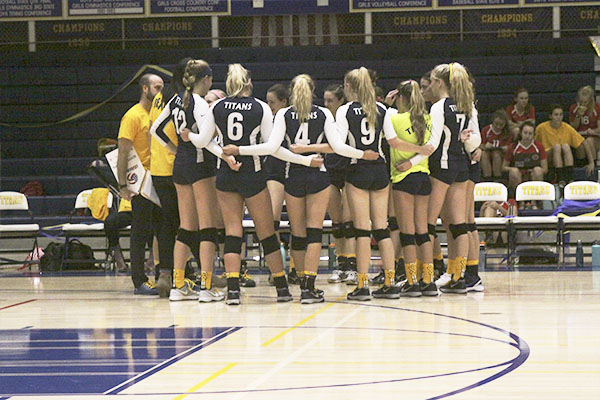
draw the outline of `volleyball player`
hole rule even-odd
[[[222,210],[226,232],[224,254],[228,290],[226,303],[230,305],[240,304],[239,272],[243,229],[242,224],[245,203],[253,219],[257,234],[263,248],[265,258],[274,278],[278,302],[292,301],[285,276],[279,243],[275,234],[273,216],[270,197],[266,185],[266,177],[263,165],[259,157],[245,154],[245,147],[259,143],[261,139],[267,139],[273,124],[272,112],[267,104],[251,96],[253,86],[247,70],[239,64],[230,64],[226,82],[227,97],[216,102],[208,113],[198,135],[191,135],[191,140],[200,149],[210,142],[216,129],[227,151],[240,151],[239,161],[241,165],[239,171],[235,171],[228,165],[218,164],[216,178],[217,197]]]
[[[449,256],[448,269],[451,279],[446,283],[440,282],[440,290],[445,293],[466,293],[464,275],[466,267],[469,245],[465,194],[467,189],[469,154],[480,145],[481,139],[477,122],[477,111],[473,105],[474,97],[473,86],[465,69],[460,63],[439,64],[432,70],[430,87],[433,97],[439,99],[431,108],[432,132],[429,142],[436,149],[429,159],[430,176],[432,187],[428,209],[428,229],[431,236],[435,235],[435,224],[443,206],[446,205],[446,216],[448,227],[448,252]],[[425,156],[419,155],[404,163],[397,169],[404,171],[421,162]]]

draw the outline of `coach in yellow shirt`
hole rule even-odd
[[[571,148],[576,149],[583,145],[588,162],[586,169],[586,174],[589,175],[594,171],[594,158],[592,149],[584,142],[584,138],[573,128],[568,124],[563,121],[564,114],[562,105],[554,104],[551,108],[550,120],[542,123],[536,128],[535,135],[535,140],[541,142],[547,153],[548,163],[550,167],[555,167],[559,182],[563,185],[573,180],[573,170],[574,160]]]
[[[149,114],[153,100],[163,87],[163,79],[153,74],[146,74],[141,77],[139,82],[140,92],[140,100],[126,112],[121,121],[118,138],[119,154],[117,167],[120,193],[123,199],[132,201],[132,218],[130,244],[130,250],[132,277],[135,288],[134,293],[144,295],[157,295],[158,293],[154,283],[150,281],[144,272],[145,250],[146,244],[153,233],[153,218],[156,206],[150,201],[139,195],[135,195],[127,189],[127,160],[129,149],[133,146],[145,168],[150,170],[150,155]]]

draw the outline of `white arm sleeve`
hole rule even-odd
[[[435,151],[439,145],[444,127],[444,111],[445,97],[437,102],[432,106],[430,114],[432,122],[431,135],[430,140],[426,143],[433,146]],[[421,162],[429,156],[418,154],[410,158],[411,165],[415,166]]]
[[[333,120],[333,116],[328,109],[326,113],[327,117],[325,125],[325,133],[328,141],[335,153],[345,157],[360,159],[365,155],[363,151],[350,146],[345,143],[349,130],[349,126],[346,115],[348,108],[347,106],[342,106],[337,110],[335,124]]]
[[[216,130],[216,125],[213,112],[214,108],[211,108],[209,111],[201,121],[201,125],[199,127],[199,134],[191,133],[189,135],[189,139],[196,147],[200,149],[206,147],[209,143],[213,137]]]
[[[260,128],[261,135],[263,139],[263,143],[249,146],[239,146],[239,155],[254,155],[252,156],[269,155],[274,154],[276,150],[280,147],[284,137],[285,129],[285,120],[283,130],[279,129],[275,130],[273,128],[273,115],[268,105],[261,101],[257,100],[263,109],[263,115]],[[277,117],[284,118],[281,110],[277,113]]]
[[[472,115],[469,121],[467,128],[472,130],[470,137],[464,144],[465,149],[468,153],[472,153],[476,148],[480,146],[481,142],[481,135],[478,122],[478,114],[477,110],[473,105]]]
[[[217,142],[216,138],[212,140],[211,140],[206,147],[207,150],[216,156],[216,157],[221,158],[223,153],[222,147]]]
[[[280,146],[273,155],[279,159],[284,161],[303,165],[309,168],[314,155],[305,156],[298,154],[292,152],[286,148]]]
[[[394,108],[391,107],[387,109],[384,119],[383,125],[383,129],[386,140],[390,140],[398,137],[393,126],[391,119],[392,116],[398,113],[398,111]]]

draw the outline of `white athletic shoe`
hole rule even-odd
[[[214,302],[222,301],[225,299],[225,295],[219,291],[215,289],[204,289],[199,292],[198,297],[199,302],[203,303]]]
[[[435,282],[435,283],[438,288],[442,286],[444,286],[450,282],[452,278],[450,273],[445,273],[441,276]]]
[[[358,283],[358,272],[356,271],[347,271],[345,281],[347,285],[357,285]]]
[[[192,287],[196,286],[191,280],[186,279],[183,286],[180,288],[172,288],[170,292],[169,300],[172,301],[197,300],[198,300],[198,292],[194,291]]]
[[[333,270],[331,275],[329,276],[328,281],[330,283],[339,283],[345,280],[346,278],[346,272],[341,270]]]

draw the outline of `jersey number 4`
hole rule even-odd
[[[243,136],[243,114],[236,112],[229,114],[227,121],[227,133],[230,140],[235,141],[240,140]]]
[[[367,120],[368,119],[364,118],[361,121],[361,135],[362,133],[361,141],[363,145],[367,146],[373,143],[375,139],[375,129],[369,129],[369,125]]]
[[[305,123],[301,123],[296,135],[294,139],[294,144],[309,145],[310,141],[308,133],[308,123],[304,122]]]

